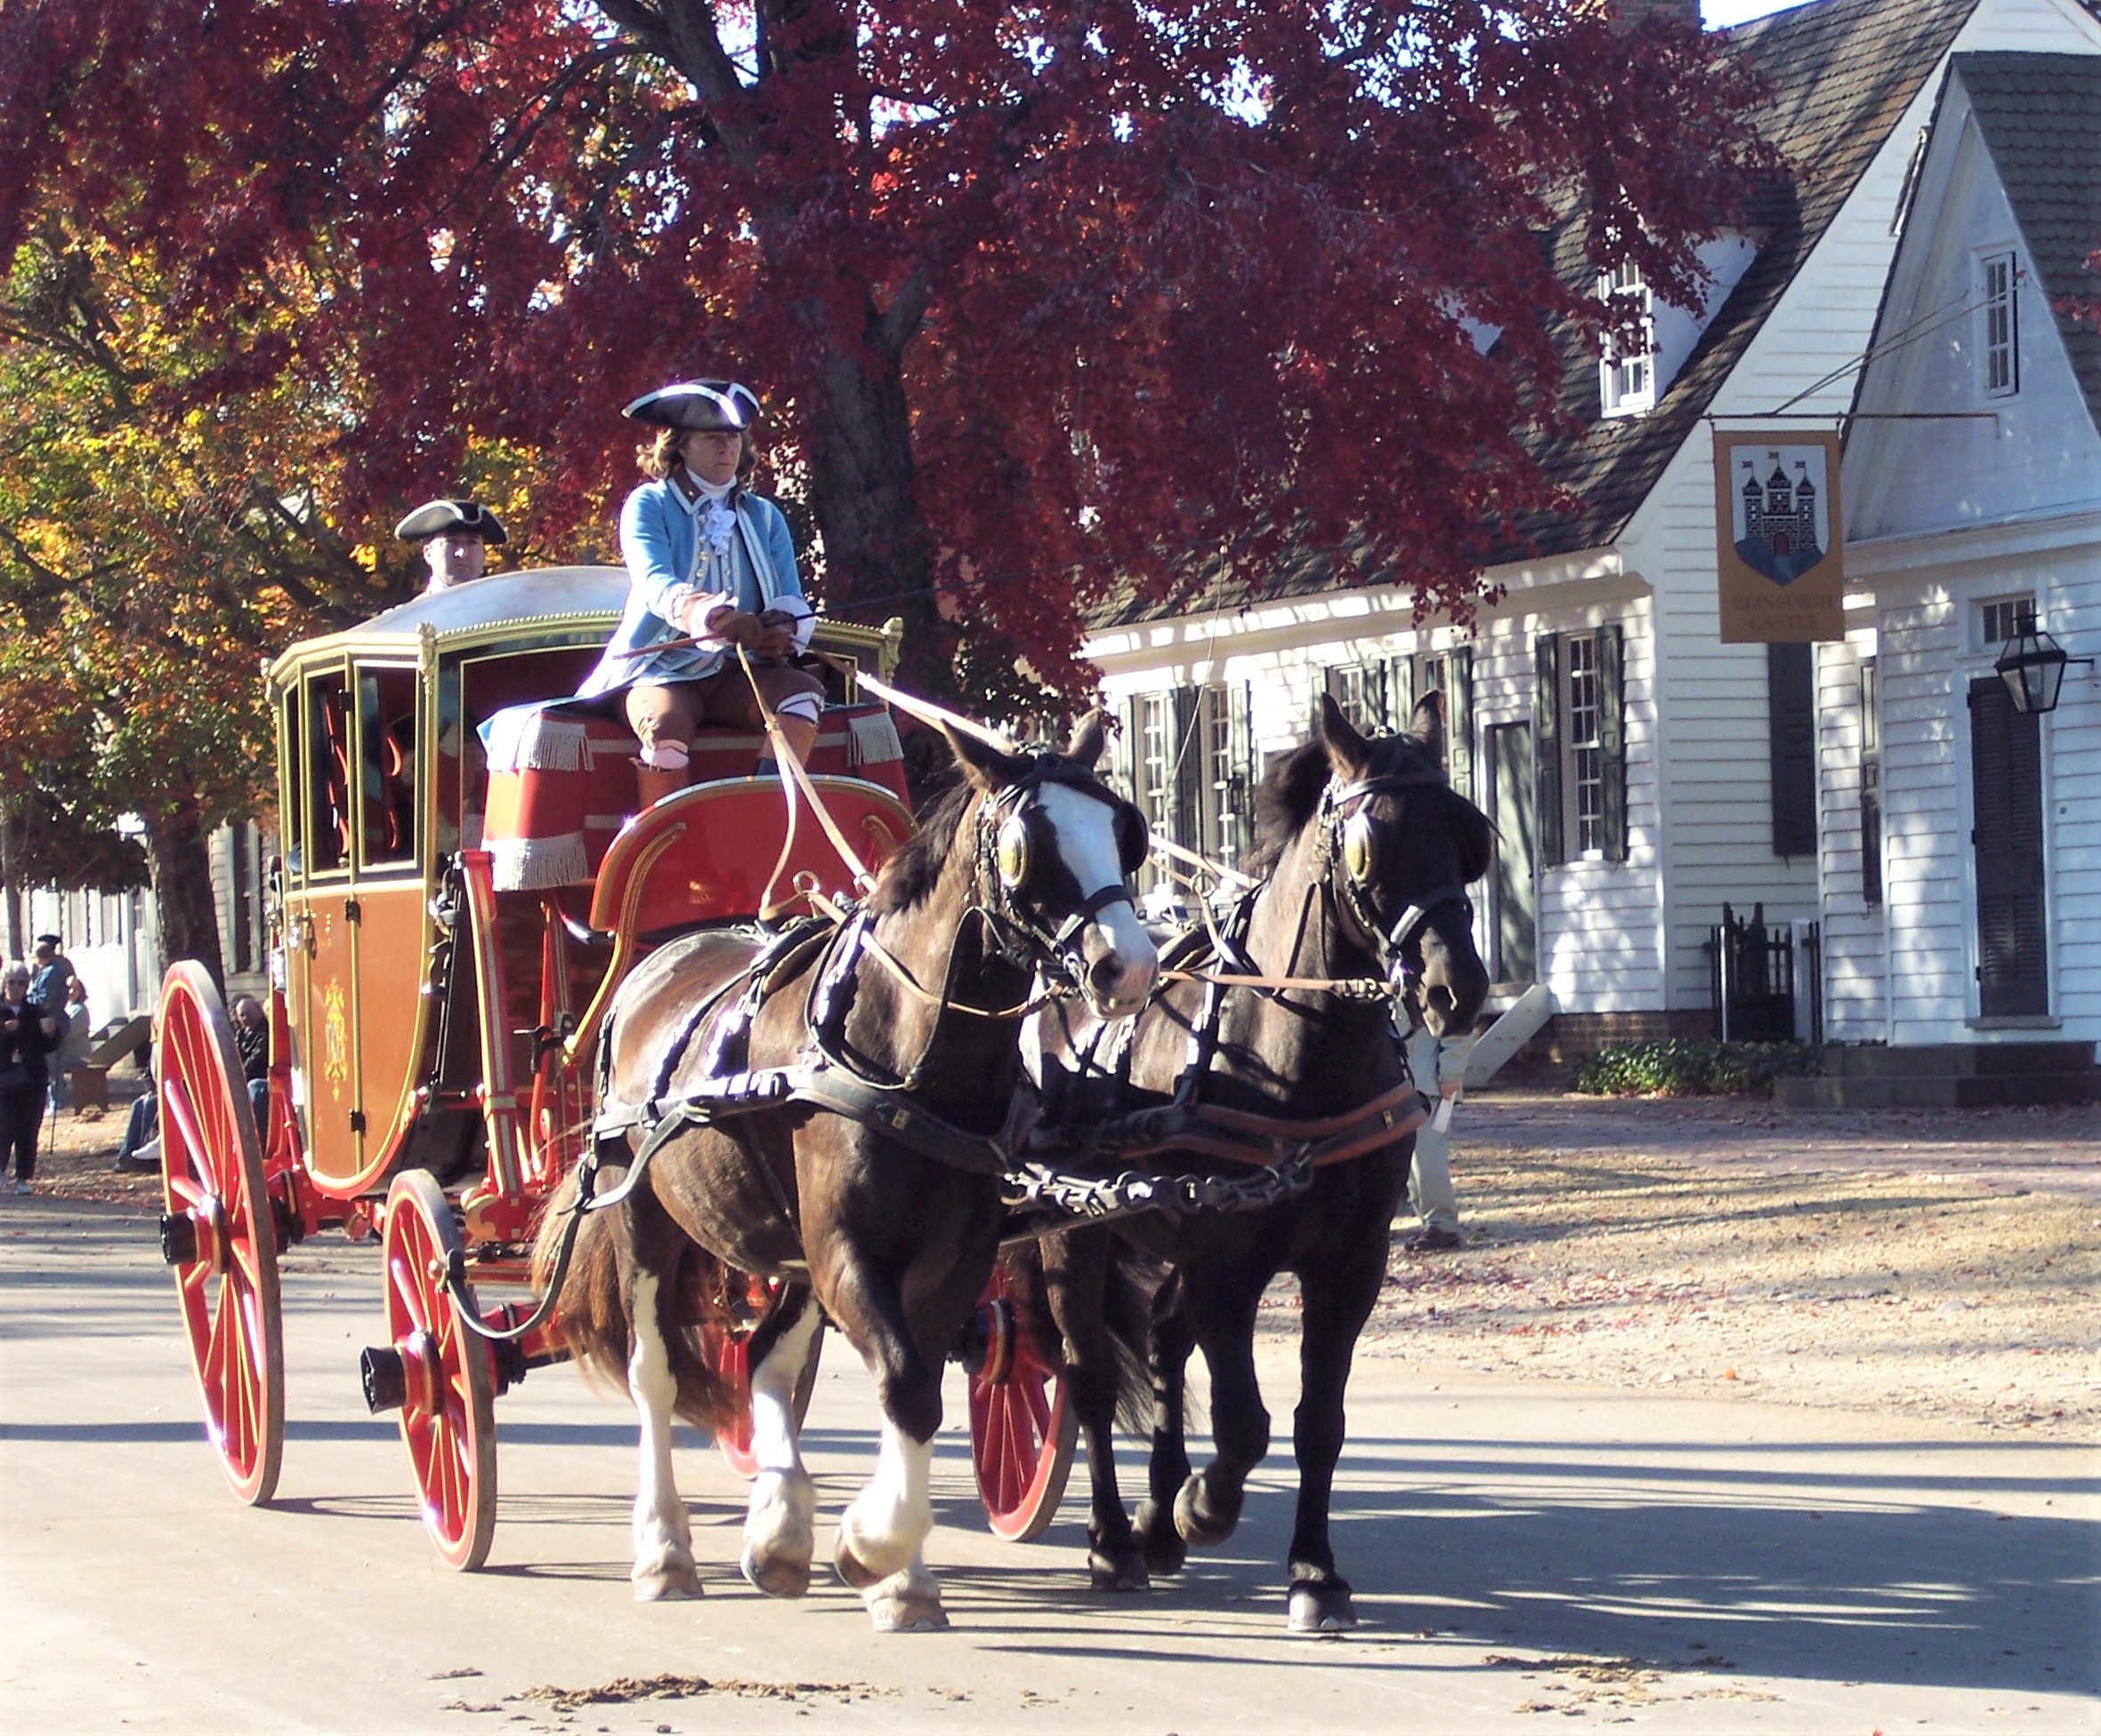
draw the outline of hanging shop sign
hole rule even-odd
[[[1716,520],[1721,642],[1729,643],[1805,642],[1843,639],[1843,521],[1839,499],[1840,443],[1836,432],[1792,432],[1776,440],[1770,432],[1717,430],[1715,434]]]

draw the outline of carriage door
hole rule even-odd
[[[2047,1015],[2048,1004],[2040,722],[2034,715],[2016,712],[2003,682],[1995,675],[1972,681],[1968,690],[1971,736],[1979,1016],[1988,1019]]]
[[[1532,756],[1530,725],[1519,722],[1488,728],[1491,817],[1498,832],[1494,873],[1494,923],[1492,974],[1498,982],[1530,983],[1537,980],[1537,860]]]
[[[353,1005],[356,934],[352,919],[351,771],[353,754],[347,675],[340,666],[308,673],[298,688],[298,725],[288,733],[298,755],[286,795],[297,805],[301,824],[295,846],[286,860],[287,1002],[295,1058],[295,1100],[302,1116],[308,1167],[327,1180],[352,1176],[361,1168],[358,1059]]]
[[[423,761],[417,672],[414,665],[360,663],[354,667],[356,723],[355,880],[356,971],[354,1005],[359,1060],[362,1161],[368,1167],[392,1148],[406,1120],[420,1055],[428,1004],[421,992],[426,965],[426,896],[418,845],[422,807],[418,780]]]

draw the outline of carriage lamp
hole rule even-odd
[[[2091,658],[2072,658],[2048,631],[2040,630],[2032,612],[2025,612],[2015,634],[2006,641],[1993,667],[2008,689],[2015,711],[2026,715],[2046,715],[2057,709],[2065,669],[2073,661],[2091,668],[2097,660]]]

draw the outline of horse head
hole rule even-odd
[[[1420,1021],[1437,1037],[1468,1029],[1486,997],[1489,977],[1472,937],[1473,908],[1464,888],[1486,873],[1491,859],[1493,830],[1479,809],[1450,787],[1442,764],[1442,725],[1439,696],[1429,695],[1417,707],[1407,733],[1371,739],[1356,731],[1329,696],[1321,695],[1317,727],[1329,772],[1314,818],[1321,829],[1315,860],[1326,874],[1341,921]]]
[[[964,820],[974,835],[977,903],[1010,957],[1066,974],[1100,1017],[1129,1017],[1144,1006],[1158,973],[1158,951],[1138,920],[1127,883],[1146,858],[1147,831],[1143,813],[1100,781],[1094,771],[1106,741],[1099,711],[1082,718],[1063,753],[1009,754],[972,733],[945,731],[973,792],[973,813]]]

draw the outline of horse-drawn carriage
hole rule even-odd
[[[833,686],[807,773],[760,775],[761,738],[697,739],[701,781],[644,808],[630,763],[636,745],[606,715],[565,701],[618,615],[625,574],[572,568],[478,581],[287,652],[270,672],[279,724],[281,829],[268,1112],[259,1136],[216,991],[195,965],[173,967],[159,1007],[166,1256],[174,1272],[213,1442],[238,1493],[267,1500],[278,1477],[285,1404],[277,1257],[324,1226],[383,1242],[387,1335],[361,1362],[368,1402],[396,1412],[428,1529],[451,1565],[480,1564],[495,1525],[494,1399],[537,1366],[573,1354],[626,1384],[644,1429],[634,1585],[644,1598],[699,1592],[687,1515],[670,1475],[673,1414],[701,1418],[753,1485],[742,1570],[770,1595],[798,1595],[810,1580],[815,1495],[796,1439],[827,1320],[869,1362],[884,1420],[877,1473],[841,1518],[835,1563],[882,1628],[941,1625],[940,1591],[921,1558],[942,1361],[966,1361],[977,1482],[997,1531],[1027,1538],[1049,1521],[1082,1430],[1094,1485],[1089,1559],[1097,1586],[1124,1590],[1230,1534],[1270,1428],[1253,1379],[1253,1322],[1264,1285],[1288,1265],[1305,1295],[1291,1624],[1321,1633],[1354,1621],[1327,1538],[1350,1351],[1377,1296],[1423,1102],[1393,1038],[1397,1004],[1438,1036],[1470,1028],[1486,989],[1465,889],[1490,862],[1488,823],[1444,779],[1434,705],[1402,736],[1368,741],[1322,698],[1313,735],[1265,780],[1257,879],[1161,953],[1137,923],[1127,882],[1148,856],[1143,818],[1094,774],[1105,737],[1091,716],[1063,753],[1022,751],[945,719],[962,780],[914,823],[890,714],[859,698],[860,659],[894,653],[885,635],[825,625]],[[1152,1256],[1173,1269],[1148,1302],[1155,1413],[1151,1492],[1134,1530],[1115,1487],[1109,1429],[1134,1340],[1106,1312],[1116,1275]],[[1199,1346],[1211,1367],[1216,1459],[1193,1472],[1183,1449],[1182,1369]],[[999,1248],[1038,1236],[1041,1256],[996,1262]]]
[[[691,787],[643,809],[631,766],[636,745],[610,711],[562,704],[601,651],[628,589],[621,569],[572,567],[500,576],[420,598],[349,631],[295,646],[268,673],[278,736],[280,862],[273,876],[269,1110],[256,1125],[221,997],[201,966],[178,962],[167,974],[158,1013],[166,1263],[172,1267],[213,1444],[233,1490],[251,1504],[270,1500],[278,1480],[286,1414],[279,1256],[326,1228],[383,1245],[386,1334],[361,1360],[368,1402],[397,1416],[425,1524],[448,1564],[472,1569],[487,1556],[496,1518],[495,1398],[565,1352],[554,1321],[531,1320],[529,1250],[536,1219],[590,1142],[600,1017],[622,982],[664,940],[695,929],[807,912],[809,894],[853,890],[844,853],[812,822],[792,827],[780,777],[760,771],[764,738],[703,730]],[[827,621],[817,630],[830,691],[808,771],[846,846],[871,870],[910,835],[899,736],[885,707],[860,698],[859,669],[894,662],[897,634]],[[1073,1432],[1006,1304],[993,1296],[980,1336],[994,1348],[973,1404],[995,1527],[1014,1535],[1045,1523],[1062,1488]],[[711,1348],[727,1381],[740,1379],[746,1324],[764,1308],[765,1286],[728,1272]],[[736,1425],[716,1431],[726,1457],[749,1474],[747,1444]]]

